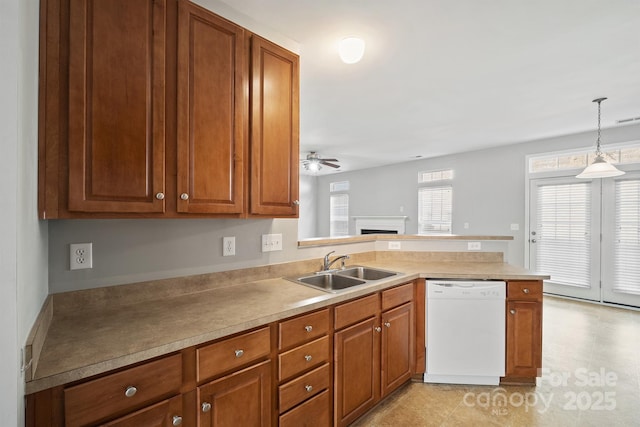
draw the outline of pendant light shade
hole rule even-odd
[[[625,172],[618,169],[613,165],[605,160],[604,153],[602,152],[600,143],[601,139],[601,102],[608,98],[599,98],[592,101],[598,103],[598,131],[596,151],[596,156],[592,164],[586,167],[581,173],[576,176],[576,178],[590,179],[595,178],[602,178],[619,176],[625,174]]]

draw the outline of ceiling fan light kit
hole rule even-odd
[[[592,164],[586,167],[581,173],[576,176],[576,178],[588,179],[597,178],[602,178],[619,176],[625,174],[625,172],[618,169],[604,158],[605,154],[601,151],[601,102],[607,99],[606,97],[594,99],[592,102],[596,102],[598,105],[598,129],[596,151],[596,156]]]
[[[304,168],[309,171],[316,172],[322,169],[322,165],[338,169],[341,166],[334,163],[340,160],[333,158],[328,159],[322,158],[316,152],[312,151],[302,161]]]

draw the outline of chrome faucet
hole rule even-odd
[[[329,271],[331,266],[336,262],[340,260],[342,261],[341,265],[341,269],[345,267],[345,261],[351,257],[349,255],[345,255],[339,256],[330,261],[330,255],[336,251],[331,251],[324,256],[323,267],[322,271]]]

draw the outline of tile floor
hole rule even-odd
[[[628,310],[545,296],[543,306],[543,374],[536,387],[512,386],[497,387],[487,386],[466,386],[411,383],[397,391],[375,409],[358,420],[353,426],[580,426],[640,426],[640,311]]]

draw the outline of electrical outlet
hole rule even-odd
[[[481,250],[481,242],[468,242],[468,250]]]
[[[82,243],[80,244],[70,244],[70,270],[87,269],[92,269],[92,243]]]
[[[232,237],[223,237],[223,256],[235,256],[235,236],[230,236]]]
[[[282,234],[263,234],[262,237],[262,252],[278,251],[282,251]]]
[[[511,223],[513,224],[510,224],[510,229],[513,231],[518,231],[519,229],[519,224],[515,223]]]
[[[392,241],[388,242],[388,249],[393,250],[400,250],[401,248],[401,242],[397,242]]]
[[[464,229],[469,229],[469,223],[467,222],[466,221],[463,225]]]

